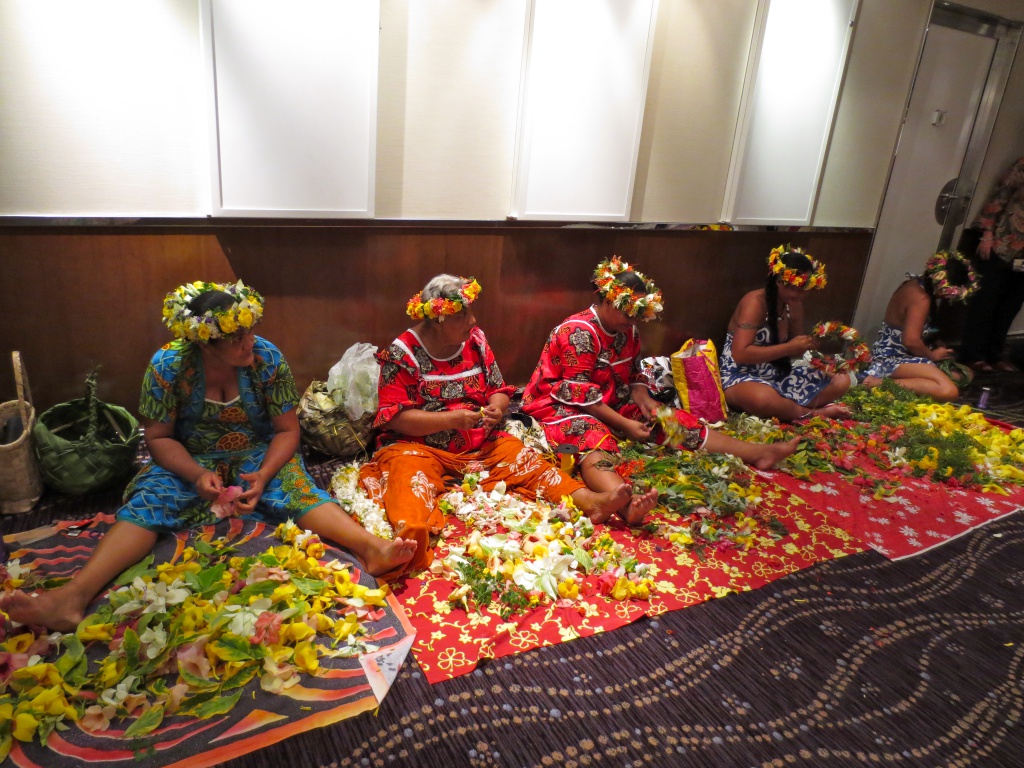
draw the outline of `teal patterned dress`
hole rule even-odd
[[[253,365],[238,369],[239,396],[229,404],[205,400],[205,380],[201,352],[197,344],[177,339],[155,353],[144,376],[139,412],[143,417],[163,423],[174,421],[174,436],[202,466],[216,472],[227,485],[244,485],[239,475],[259,470],[274,432],[271,419],[296,407],[299,399],[293,376],[280,351],[271,342],[256,336]],[[193,485],[152,461],[134,478],[125,491],[125,501],[116,518],[153,531],[169,532],[216,521],[210,502],[199,497]],[[274,524],[294,518],[332,499],[329,494],[316,486],[297,453],[266,485],[251,518]]]

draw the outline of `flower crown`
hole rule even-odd
[[[816,341],[824,340],[841,342],[842,352],[827,354],[816,349],[808,351],[804,357],[815,368],[829,375],[861,371],[871,362],[871,350],[856,330],[836,321],[818,323],[811,332],[811,337]]]
[[[970,261],[958,251],[939,251],[929,258],[925,267],[925,276],[931,279],[933,296],[937,299],[952,302],[964,301],[977,291],[979,287],[974,268]],[[947,269],[947,265],[951,260],[961,262],[966,268],[967,283],[963,285],[950,285]]]
[[[794,248],[789,245],[780,245],[771,251],[768,258],[768,266],[771,274],[786,284],[808,290],[825,288],[826,283],[825,266],[799,248]],[[782,259],[783,255],[790,252],[804,255],[811,262],[811,269],[807,272],[798,271],[786,266]]]
[[[655,318],[663,309],[662,294],[652,281],[617,256],[613,256],[610,260],[602,261],[594,271],[593,280],[597,292],[617,309],[632,317],[638,318],[645,322]],[[617,276],[629,272],[634,274],[643,282],[645,294],[636,296],[632,289],[621,282]]]
[[[234,284],[222,284],[198,281],[180,286],[165,297],[163,304],[163,321],[176,338],[202,343],[228,336],[238,331],[252,329],[263,316],[263,298],[258,292],[246,286],[240,280]],[[190,303],[195,297],[211,291],[221,291],[235,299],[232,305],[224,309],[211,309],[200,315],[193,314],[189,308]]]
[[[457,314],[476,300],[482,290],[480,285],[475,278],[469,278],[459,290],[455,298],[439,297],[426,301],[422,299],[422,290],[412,297],[407,304],[406,313],[409,317],[416,320],[435,319],[443,316]]]

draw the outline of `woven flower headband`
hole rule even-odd
[[[240,280],[234,284],[222,284],[198,281],[180,286],[165,297],[163,304],[163,321],[176,338],[202,343],[228,336],[240,330],[249,330],[259,322],[263,314],[263,298],[258,292],[246,286]],[[211,309],[200,315],[193,314],[189,308],[190,303],[195,297],[211,291],[220,291],[232,296],[234,303],[225,309]]]
[[[780,245],[771,251],[768,258],[768,266],[771,274],[786,284],[808,290],[824,288],[827,282],[824,265],[798,248],[794,248],[788,245]],[[782,256],[787,253],[798,253],[804,256],[809,260],[811,267],[809,271],[799,271],[785,265]]]
[[[412,297],[407,304],[406,312],[408,316],[415,320],[434,319],[444,316],[457,314],[476,300],[482,290],[480,284],[473,278],[469,278],[459,290],[456,298],[440,297],[427,301],[422,300],[422,290]]]
[[[933,296],[937,299],[953,302],[959,302],[964,301],[977,291],[979,287],[974,267],[966,257],[957,251],[939,251],[929,258],[925,267],[925,275],[931,279]],[[948,266],[950,261],[958,261],[964,265],[966,273],[966,283],[962,285],[953,285],[949,283]]]
[[[662,294],[652,281],[616,255],[610,259],[603,261],[596,268],[593,277],[597,292],[617,309],[631,317],[638,318],[645,322],[655,318],[663,309]],[[620,281],[619,276],[627,272],[632,273],[641,280],[644,286],[644,294],[634,294],[634,290]]]

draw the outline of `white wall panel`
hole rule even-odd
[[[204,0],[207,38],[215,87],[217,165],[215,179],[214,212],[225,215],[325,216],[373,216],[379,8],[379,0],[294,0],[285,4],[271,0]]]
[[[657,0],[533,0],[522,96],[521,122],[517,150],[515,194],[512,215],[525,219],[623,220],[629,215],[655,27]]]
[[[857,0],[765,0],[763,35],[755,49],[741,119],[725,209],[726,219],[740,224],[801,225],[810,223],[844,68]]]
[[[198,216],[209,212],[208,164],[197,0],[0,0],[0,215],[92,216]]]

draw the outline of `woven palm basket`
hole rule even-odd
[[[367,412],[357,420],[350,419],[344,407],[335,403],[329,393],[325,382],[313,381],[302,396],[298,409],[298,415],[303,442],[318,451],[331,456],[348,459],[368,451],[372,443],[375,412]]]
[[[97,492],[108,488],[127,478],[135,470],[134,461],[141,436],[136,418],[124,408],[100,401],[95,395],[97,372],[93,371],[86,379],[86,397],[56,405],[41,414],[33,430],[40,467],[46,485],[64,494],[75,495]]]
[[[0,514],[22,514],[30,511],[41,496],[44,487],[33,445],[32,431],[36,416],[31,400],[31,393],[26,372],[19,353],[14,350],[12,357],[18,399],[0,404],[0,425],[6,424],[8,420],[20,417],[22,427],[20,435],[10,443],[0,445]]]

